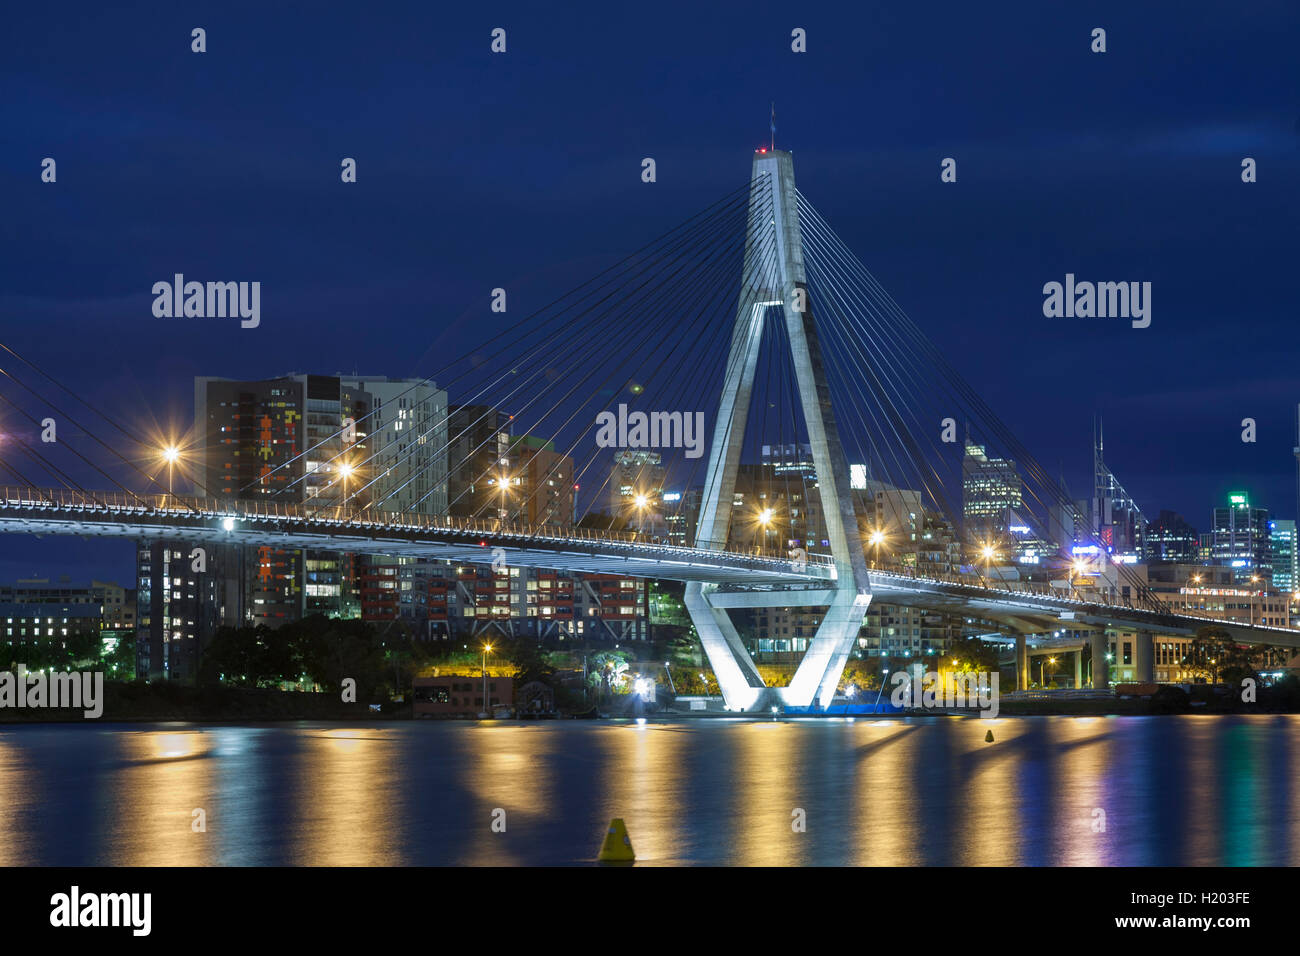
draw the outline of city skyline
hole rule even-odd
[[[1248,929],[1284,919],[1269,870],[1300,863],[1300,387],[1293,272],[1300,210],[1300,7],[1295,1],[1048,4],[711,4],[285,5],[225,2],[13,9],[0,37],[0,492],[0,863],[15,873],[17,928],[192,939],[205,899],[235,900],[227,936],[311,896],[322,873],[348,903],[323,933],[335,943],[429,893],[404,867],[488,868],[692,867],[855,868],[907,888],[908,872],[980,868],[1015,896],[1020,930]],[[259,869],[306,876],[307,890],[262,892]],[[965,893],[953,914],[990,924],[989,902]],[[1069,906],[1031,905],[1064,877]]]
[[[1179,24],[1179,53],[1160,41],[1168,27],[1157,11],[1106,11],[1111,46],[1103,56],[1088,51],[1090,22],[1026,5],[996,13],[952,13],[938,34],[919,12],[804,17],[810,52],[787,56],[789,27],[773,12],[736,22],[692,8],[689,29],[604,15],[598,31],[579,15],[521,15],[504,57],[488,52],[488,26],[474,14],[403,12],[401,31],[382,14],[353,31],[262,9],[251,32],[238,5],[212,15],[207,60],[188,51],[189,24],[171,16],[131,26],[91,13],[78,32],[51,37],[18,21],[10,35],[44,39],[8,49],[2,71],[34,95],[9,104],[12,229],[0,242],[13,271],[1,297],[16,350],[85,385],[88,398],[134,425],[184,423],[195,375],[258,379],[289,372],[367,371],[394,377],[424,377],[437,355],[467,351],[475,334],[499,329],[745,179],[748,149],[767,143],[769,100],[776,99],[776,145],[795,150],[803,190],[819,198],[848,243],[1046,467],[1063,466],[1074,495],[1087,494],[1086,436],[1094,413],[1106,417],[1108,462],[1148,514],[1173,509],[1201,528],[1214,502],[1243,487],[1280,517],[1294,512],[1295,396],[1286,372],[1300,357],[1286,314],[1286,238],[1296,217],[1296,80],[1269,70],[1295,23],[1284,7],[1260,9],[1250,23],[1192,18]],[[152,284],[177,274],[262,282],[262,320],[256,329],[207,319],[155,319],[150,310]],[[1041,287],[1068,274],[1153,281],[1153,324],[1142,330],[1114,320],[1044,318]],[[5,565],[27,570],[81,557],[55,543],[27,542]],[[373,79],[318,75],[310,67],[322,55],[386,65]],[[714,96],[659,104],[707,62]],[[965,72],[982,71],[992,47],[1007,66],[973,94],[953,94]],[[485,116],[450,92],[469,81],[498,111]],[[257,61],[278,86],[268,101],[239,66]],[[220,89],[210,88],[203,65],[221,57],[237,65]],[[670,36],[684,69],[661,77],[657,58]],[[103,240],[122,220],[134,223],[130,249]],[[748,59],[772,50],[757,96]],[[40,182],[40,158],[60,159],[58,183]],[[73,132],[50,123],[70,109],[89,119]],[[339,183],[340,158],[358,159],[357,183]],[[493,314],[489,292],[509,288],[510,313]],[[1241,156],[1259,161],[1259,182],[1240,182]],[[640,182],[643,156],[657,158],[658,182]],[[107,96],[118,118],[112,126],[92,121]],[[940,182],[940,160],[957,158],[957,182]],[[1242,418],[1257,420],[1257,443],[1240,442]],[[200,124],[177,111],[183,101],[206,115]],[[580,82],[584,70],[601,72],[600,89]],[[102,79],[90,92],[72,74]]]

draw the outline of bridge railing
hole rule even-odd
[[[998,577],[976,573],[960,573],[887,562],[875,562],[869,566],[874,570],[918,580],[1024,595],[1033,595],[1083,605],[1101,605],[1109,607],[1172,613],[1169,609],[1135,602],[1099,590],[1081,592],[1078,588],[1061,589],[1042,582],[1006,581]]]
[[[231,500],[175,494],[142,494],[6,486],[0,487],[0,508],[44,509],[134,515],[158,515],[205,519],[256,519],[301,521],[361,529],[417,531],[451,531],[463,534],[489,536],[499,541],[500,536],[568,542],[579,541],[594,544],[624,544],[646,554],[663,553],[678,557],[694,555],[704,558],[719,554],[756,559],[756,566],[769,567],[774,563],[797,566],[789,554],[757,548],[743,550],[675,545],[663,537],[636,531],[617,531],[570,526],[536,525],[503,519],[372,511],[330,503],[286,502],[272,498]],[[812,554],[800,558],[813,567],[824,568],[834,564],[829,555]]]

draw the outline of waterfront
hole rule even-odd
[[[624,817],[641,864],[850,865],[1291,865],[1300,862],[1300,716],[1194,716],[1156,717],[925,718],[608,722],[391,722],[357,725],[302,723],[250,725],[122,724],[7,725],[0,727],[0,865],[489,865],[590,863],[610,817]],[[807,833],[791,831],[795,808],[806,813]],[[195,808],[205,811],[206,833],[192,831]],[[491,828],[496,808],[505,810],[505,833]]]

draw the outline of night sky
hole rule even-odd
[[[1238,488],[1283,518],[1295,515],[1296,228],[1300,218],[1300,8],[1293,2],[1044,4],[990,4],[652,4],[371,5],[293,4],[11,5],[0,41],[0,328],[4,341],[134,428],[191,423],[194,375],[258,378],[295,371],[423,375],[745,182],[776,100],[777,145],[794,151],[800,190],[1046,467],[1063,467],[1076,497],[1088,495],[1092,416],[1104,414],[1108,462],[1149,516],[1171,507],[1205,530],[1212,507]],[[134,554],[129,544],[6,537],[0,545],[0,582],[33,574],[130,581]],[[262,281],[262,325],[243,331],[237,321],[153,318],[151,284],[179,271],[198,279]],[[1123,319],[1044,318],[1042,286],[1073,271],[1080,279],[1152,281],[1152,326],[1135,330]],[[489,312],[490,289],[510,289],[510,315]],[[957,158],[958,183],[940,183],[940,159]],[[358,183],[340,183],[341,158],[358,159]],[[508,53],[489,52],[492,28],[507,29]],[[655,157],[659,181],[642,184],[640,160]],[[41,183],[41,159],[56,158],[58,183]],[[806,28],[808,53],[791,53],[792,28]],[[207,53],[189,51],[194,26],[207,29]],[[1107,53],[1090,52],[1092,28],[1107,29]],[[1258,443],[1241,442],[1242,418],[1257,419]],[[1244,156],[1257,159],[1258,183],[1240,181]]]

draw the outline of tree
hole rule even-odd
[[[1222,625],[1205,625],[1198,629],[1195,637],[1181,663],[1182,670],[1211,683],[1217,683],[1225,661],[1225,655],[1232,644],[1231,634]]]
[[[553,684],[555,669],[533,638],[521,637],[507,643],[502,649],[502,654],[510,660],[515,667],[513,676],[518,686],[538,680],[548,685]]]
[[[136,676],[136,647],[133,633],[126,632],[119,636],[112,650],[102,656],[102,663],[109,679],[127,681],[134,680]]]
[[[953,638],[943,656],[944,661],[956,670],[986,672],[991,673],[999,668],[998,653],[995,645],[970,637]],[[955,660],[956,666],[950,663]]]
[[[315,614],[293,625],[294,642],[297,646],[302,671],[328,692],[340,688],[344,679],[355,679],[359,701],[379,695],[387,680],[384,649],[372,626],[363,621],[331,619]]]
[[[259,687],[277,684],[283,681],[296,681],[301,673],[294,644],[294,631],[291,624],[275,631],[262,624],[255,627],[221,627],[203,652],[199,668],[198,681],[203,684],[221,683],[247,687]]]
[[[629,668],[629,653],[621,650],[600,651],[588,658],[588,682],[591,686],[600,688],[606,693],[626,693],[630,687],[630,683],[626,681],[626,675]]]

